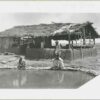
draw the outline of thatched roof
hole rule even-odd
[[[13,36],[21,37],[26,35],[30,35],[35,37],[46,36],[50,36],[51,34],[52,33],[57,30],[61,28],[63,26],[67,24],[65,23],[54,23],[52,24],[43,24],[35,25],[21,26],[17,26],[7,30],[0,33],[0,37],[15,37]]]
[[[54,37],[54,39],[68,39],[69,34],[70,36],[70,37],[72,40],[82,38],[80,37],[84,37],[84,34],[86,38],[91,38],[89,37],[93,38],[97,38],[99,36],[97,32],[95,30],[92,25],[93,24],[89,22],[85,22],[87,23],[77,24],[71,23],[71,24],[63,26],[63,27],[58,30],[54,31],[52,34]]]
[[[92,23],[87,22],[87,23],[78,24],[68,23],[59,23],[45,24],[33,25],[21,26],[17,26],[10,29],[6,30],[2,32],[0,32],[0,37],[21,37],[29,35],[29,36],[38,37],[46,37],[44,36],[48,37],[51,36],[52,38],[59,37],[57,38],[55,39],[68,39],[68,35],[71,34],[71,39],[75,39],[80,37],[78,36],[83,33],[82,28],[86,27],[88,29],[87,32],[87,36],[88,36],[90,32],[92,37],[97,37],[98,35],[94,28],[92,27]]]

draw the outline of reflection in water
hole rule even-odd
[[[6,69],[0,72],[0,88],[76,88],[82,85],[86,82],[95,77],[93,76],[92,76],[88,74],[82,72],[76,71],[57,71],[43,70],[39,71],[41,70],[36,71],[32,70],[8,70]]]
[[[62,71],[58,71],[57,75],[58,73],[58,82],[61,83],[63,82],[64,78],[64,73]]]
[[[25,71],[20,71],[19,69],[19,74],[18,72],[17,77],[12,81],[14,82],[12,82],[14,87],[20,87],[24,85],[26,83],[27,79],[27,73],[26,75]]]

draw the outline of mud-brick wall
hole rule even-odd
[[[72,49],[74,50],[70,49],[61,49],[61,57],[64,59],[69,60],[73,60],[87,57],[92,56],[96,56],[97,54],[97,50],[95,48],[91,48],[87,49],[89,48],[83,48],[85,49],[80,50],[82,49]],[[34,49],[27,48],[26,53],[26,58],[33,59],[50,59],[54,58],[54,55],[55,49],[49,49],[51,48],[46,49],[48,48],[44,49],[40,49],[32,48]]]

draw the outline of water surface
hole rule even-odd
[[[95,77],[84,72],[76,71],[58,71],[42,70],[37,70],[39,71],[33,70],[22,70],[8,69],[10,70],[6,69],[2,69],[1,71],[0,69],[0,88],[40,88],[38,89],[43,88],[77,88],[84,84],[85,83],[93,78]]]

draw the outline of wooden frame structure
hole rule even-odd
[[[91,40],[92,38],[94,43],[92,44],[95,45],[95,38],[98,38],[99,35],[98,34],[95,30],[92,25],[94,23],[87,22],[86,23],[78,24],[72,24],[65,26],[58,30],[51,34],[53,34],[53,39],[56,40],[67,40],[69,43],[69,48],[71,48],[71,44],[73,47],[73,41],[76,41],[76,45],[77,44],[77,40],[82,39],[83,41],[83,45],[82,43],[81,48],[84,47],[88,47],[86,46],[90,47],[89,46],[91,47]],[[89,43],[87,46],[86,42],[86,39],[89,39]]]

